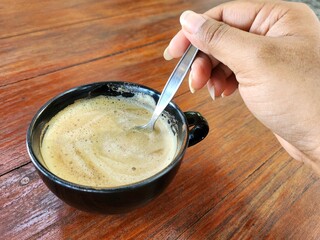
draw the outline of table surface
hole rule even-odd
[[[216,5],[219,1],[209,0],[174,0],[168,1],[156,0],[146,1],[115,0],[105,1],[83,0],[57,1],[33,1],[13,0],[0,2],[0,119],[0,165],[1,183],[0,210],[1,222],[0,229],[1,239],[189,239],[258,239],[262,238],[277,239],[320,239],[320,178],[304,165],[293,160],[280,146],[271,132],[255,119],[249,112],[238,94],[212,101],[206,89],[190,94],[186,79],[174,100],[184,111],[193,110],[201,112],[209,122],[210,132],[207,138],[197,145],[188,149],[178,173],[164,193],[145,206],[126,214],[114,215],[96,215],[79,211],[67,205],[52,194],[40,179],[28,156],[25,145],[26,130],[36,111],[47,101],[56,95],[70,88],[92,82],[118,80],[140,83],[161,91],[177,60],[166,62],[161,55],[171,38],[179,29],[179,16],[183,10],[190,9],[202,12]]]

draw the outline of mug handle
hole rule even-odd
[[[186,111],[188,112],[184,112],[184,113],[186,117],[189,130],[189,140],[188,147],[190,147],[198,143],[204,139],[207,135],[209,131],[209,127],[208,123],[204,117],[198,112],[192,111]]]

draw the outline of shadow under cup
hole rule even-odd
[[[48,170],[45,165],[40,150],[45,126],[50,120],[54,116],[60,111],[77,100],[92,98],[103,95],[106,96],[119,96],[130,98],[134,96],[138,93],[150,96],[157,102],[159,98],[160,94],[154,90],[141,85],[130,83],[113,81],[115,82],[104,82],[94,83],[74,88],[59,95],[48,102],[36,113],[29,127],[27,134],[27,147],[29,155],[40,176],[49,189],[58,197],[66,203],[80,210],[98,213],[119,213],[129,211],[143,205],[158,196],[168,185],[172,180],[178,169],[187,147],[196,144],[207,136],[209,129],[207,121],[197,112],[183,112],[172,101],[165,110],[168,114],[172,130],[177,137],[177,149],[175,157],[168,166],[156,174],[142,181],[123,186],[115,187],[97,188],[85,186],[70,182],[60,178]]]

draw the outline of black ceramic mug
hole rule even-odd
[[[36,113],[29,127],[27,134],[27,147],[29,155],[40,176],[49,189],[58,197],[68,204],[78,209],[91,212],[102,213],[114,213],[127,212],[148,202],[160,194],[172,180],[176,173],[187,148],[196,144],[207,136],[209,129],[207,121],[197,112],[182,112],[177,105],[171,101],[165,110],[170,116],[172,127],[176,132],[177,138],[177,149],[176,154],[171,163],[161,171],[150,177],[139,182],[117,187],[97,188],[85,186],[70,182],[60,178],[48,170],[44,163],[40,149],[43,136],[44,128],[53,116],[66,107],[79,99],[92,98],[103,95],[108,96],[121,96],[129,98],[138,93],[151,96],[156,103],[161,95],[156,91],[144,86],[132,83],[113,81],[115,82],[102,82],[94,83],[74,88],[59,95],[48,102]]]

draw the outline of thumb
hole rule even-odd
[[[186,11],[181,15],[180,20],[184,34],[192,44],[198,48],[203,52],[214,57],[226,65],[235,72],[238,65],[239,65],[239,61],[243,62],[244,59],[251,59],[250,55],[252,55],[254,48],[260,43],[257,40],[258,36],[230,26],[222,22],[220,22],[210,18],[206,15],[197,13],[190,11]]]

